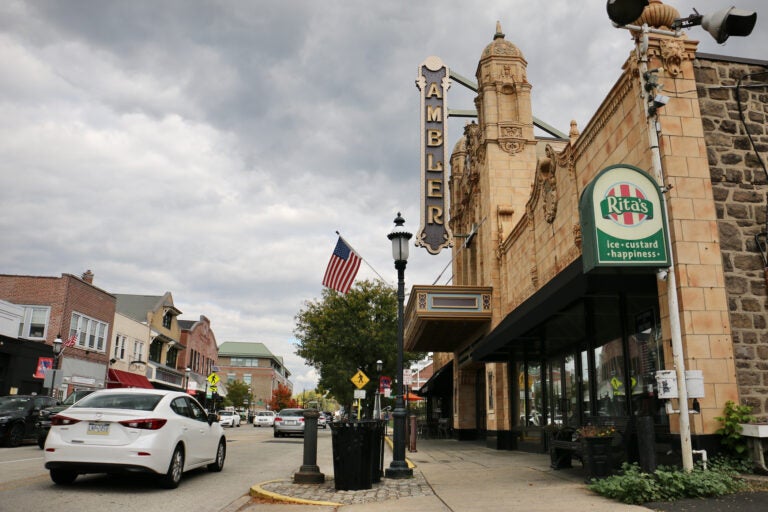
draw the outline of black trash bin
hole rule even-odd
[[[361,490],[370,489],[374,481],[380,481],[383,464],[383,426],[381,421],[371,420],[335,422],[331,425],[334,472],[334,482],[336,490]]]

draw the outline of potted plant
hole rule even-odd
[[[582,445],[583,463],[586,474],[585,480],[588,482],[595,478],[599,478],[609,476],[613,468],[611,448],[616,431],[614,426],[586,425],[577,429],[576,433]]]

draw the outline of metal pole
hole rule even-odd
[[[413,476],[413,472],[405,460],[405,428],[406,414],[403,393],[403,356],[404,334],[404,272],[407,262],[399,259],[395,264],[398,274],[398,280],[397,297],[398,301],[397,322],[398,335],[397,374],[397,396],[393,413],[394,421],[393,446],[393,459],[386,471],[386,477],[396,479],[409,478]]]
[[[679,403],[679,420],[682,462],[684,470],[688,472],[693,469],[693,459],[691,439],[687,389],[685,377],[685,363],[683,355],[683,350],[674,258],[670,240],[668,249],[670,265],[667,275],[667,292],[671,339],[671,346],[677,379]],[[639,70],[642,100],[647,123],[654,175],[663,192],[661,196],[665,215],[665,230],[670,234],[669,221],[669,210],[667,204],[663,170],[659,147],[657,114],[649,112],[648,106],[645,75],[648,70],[648,34],[650,30],[647,25],[643,25],[641,39],[637,41],[636,46],[639,63]]]

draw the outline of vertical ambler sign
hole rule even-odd
[[[584,272],[597,267],[638,266],[659,267],[669,266],[668,247],[664,206],[658,185],[652,177],[638,168],[627,165],[615,165],[602,170],[585,189],[581,197],[579,206],[583,243]]]
[[[445,123],[447,116],[446,94],[450,84],[448,70],[440,58],[431,55],[419,67],[419,72],[416,84],[421,94],[420,126],[421,130],[421,191],[420,228],[416,235],[415,245],[426,248],[431,254],[438,254],[442,249],[453,245],[453,236],[448,225],[447,196],[447,180],[446,171],[449,157],[445,139]]]

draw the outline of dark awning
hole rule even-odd
[[[621,290],[642,290],[655,286],[653,269],[628,268],[603,269],[584,274],[582,258],[578,258],[547,283],[538,291],[505,317],[484,339],[479,342],[471,357],[474,361],[508,361],[513,348],[520,346],[520,340],[543,322],[560,313],[582,297],[609,292],[614,293]]]
[[[153,389],[154,387],[145,376],[130,372],[110,368],[108,371],[108,377],[107,388],[140,388]]]
[[[428,396],[438,394],[439,391],[444,390],[450,392],[452,391],[453,359],[443,366],[428,379],[417,392],[422,396]]]

